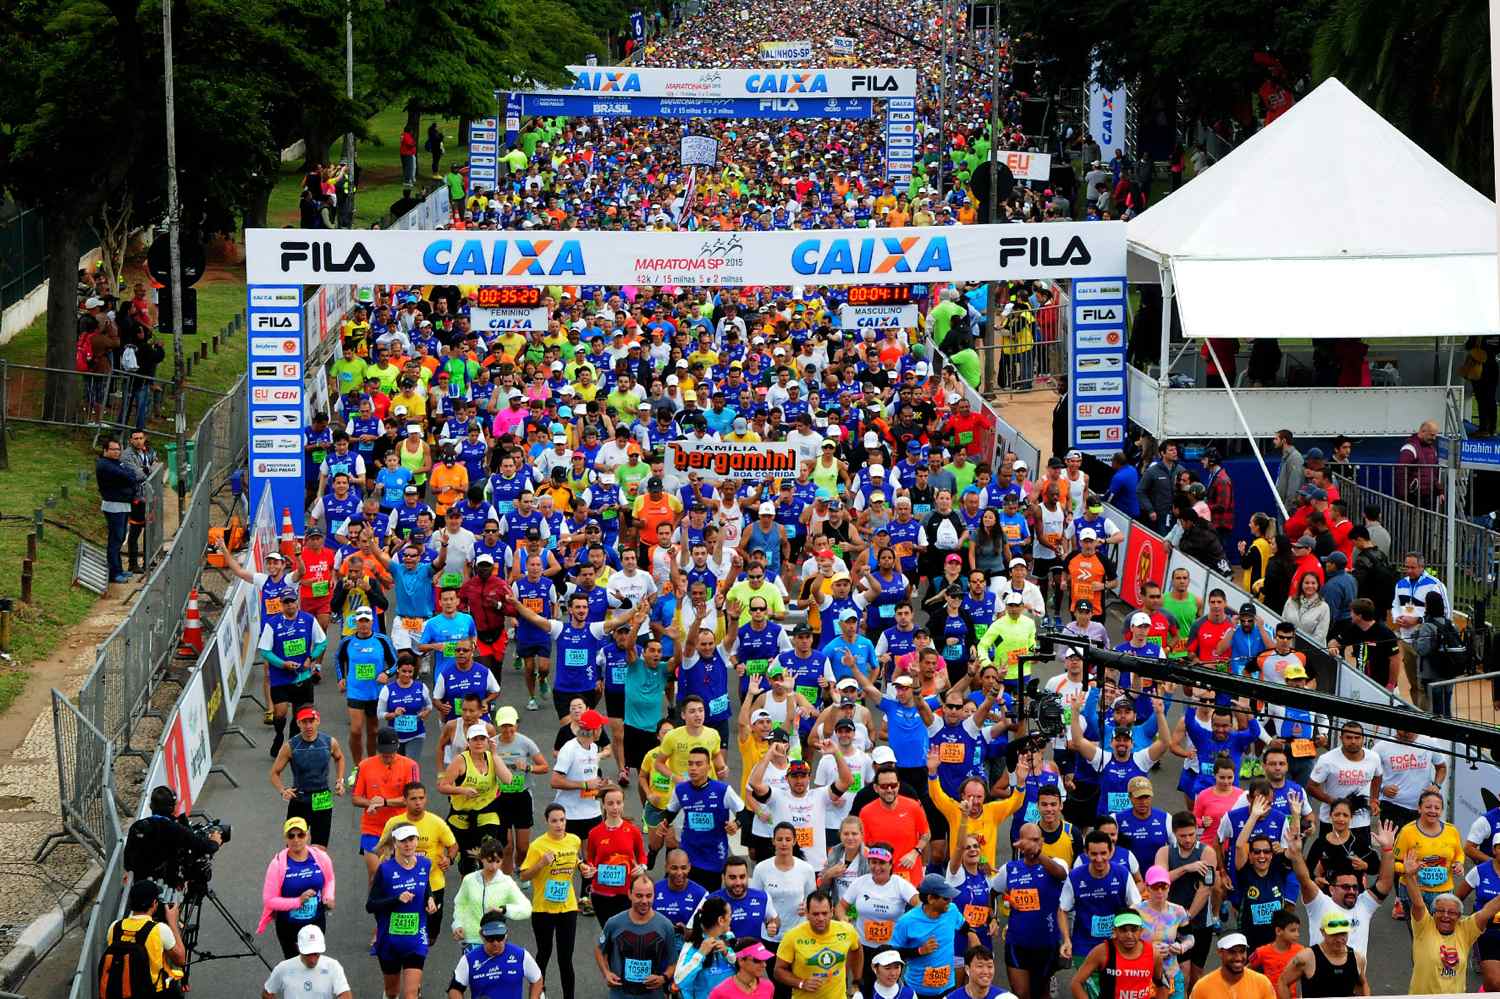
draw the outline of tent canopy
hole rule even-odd
[[[1126,225],[1132,281],[1160,269],[1169,270],[1185,333],[1190,337],[1375,338],[1470,335],[1500,332],[1500,285],[1496,275],[1496,206],[1441,165],[1332,78],[1223,159]]]

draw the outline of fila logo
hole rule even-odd
[[[307,261],[314,272],[341,273],[367,273],[375,270],[375,264],[369,252],[361,242],[355,242],[343,259],[336,258],[333,243],[325,241],[282,241],[281,246],[281,268],[284,273],[290,272],[294,263]]]
[[[1014,258],[1023,258],[1030,267],[1086,266],[1092,262],[1092,257],[1081,237],[1074,235],[1058,254],[1053,253],[1050,237],[1004,237],[1000,238],[999,267],[1006,268]]]

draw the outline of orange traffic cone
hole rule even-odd
[[[284,507],[282,520],[280,540],[280,552],[289,561],[295,558],[296,552],[296,540],[293,527],[291,511],[289,507]]]
[[[202,652],[204,645],[202,625],[199,613],[197,588],[195,586],[190,592],[186,616],[183,626],[181,641],[175,653],[176,658],[196,660]]]

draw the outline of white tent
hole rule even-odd
[[[1271,124],[1195,179],[1127,224],[1130,280],[1161,284],[1176,300],[1187,337],[1372,338],[1467,335],[1500,332],[1500,296],[1497,292],[1495,205],[1450,172],[1332,78]]]

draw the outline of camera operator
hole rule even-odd
[[[136,882],[150,879],[161,887],[163,900],[176,904],[186,881],[184,870],[195,856],[212,856],[222,844],[222,835],[216,828],[205,835],[197,833],[173,815],[178,801],[176,794],[170,787],[163,785],[152,790],[149,802],[151,814],[132,825],[127,836],[124,863]]]
[[[181,996],[180,969],[186,960],[186,952],[177,922],[177,906],[161,904],[158,885],[151,881],[137,881],[130,886],[127,898],[128,915],[111,925],[106,936],[106,949],[99,962],[99,996],[104,999],[126,996],[156,995]]]

